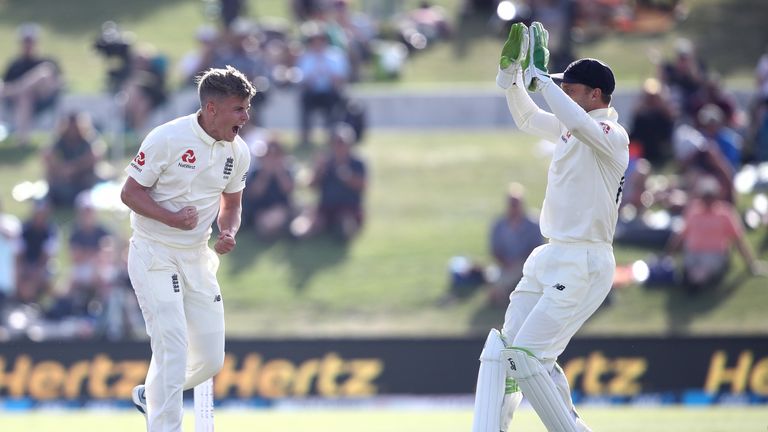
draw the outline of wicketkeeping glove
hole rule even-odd
[[[525,87],[530,91],[535,92],[540,90],[545,83],[552,80],[549,76],[547,66],[549,60],[548,39],[548,32],[540,22],[535,22],[528,28],[530,41],[528,55],[522,63]]]
[[[506,89],[514,83],[523,62],[527,57],[528,53],[529,37],[528,30],[524,23],[514,23],[511,27],[508,37],[502,49],[496,81],[499,87]]]

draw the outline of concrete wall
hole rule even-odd
[[[415,91],[393,90],[352,90],[352,95],[366,106],[369,127],[388,129],[467,129],[514,128],[502,90],[491,88],[478,90],[453,90]],[[98,124],[105,130],[117,130],[119,123],[115,120],[120,118],[117,106],[107,95],[67,95],[64,99],[61,110],[82,109],[90,112]],[[264,113],[265,125],[270,128],[287,129],[296,128],[298,123],[298,91],[281,89],[272,93]],[[153,124],[192,112],[197,107],[196,95],[193,91],[175,95],[163,109],[156,113]],[[613,106],[618,110],[621,122],[628,127],[631,113],[637,95],[637,91],[618,91],[614,96]],[[738,99],[745,103],[751,95],[746,92],[737,94]],[[535,100],[546,109],[546,105],[537,94]]]

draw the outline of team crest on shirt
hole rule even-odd
[[[232,172],[234,164],[234,160],[232,157],[228,157],[226,160],[223,171],[223,178],[228,180]]]
[[[143,166],[144,165],[146,161],[146,157],[144,151],[140,151],[134,158],[130,164],[130,166],[137,170],[138,172],[142,172],[142,170],[141,166]]]
[[[611,129],[610,125],[607,124],[603,122],[600,122],[600,124],[605,135],[609,133]]]
[[[570,139],[572,135],[570,131],[568,131],[563,135],[562,134],[561,139],[565,144]]]
[[[181,158],[181,162],[177,163],[179,167],[191,169],[195,169],[197,167],[193,164],[196,162],[196,157],[192,149],[188,149],[182,154]]]

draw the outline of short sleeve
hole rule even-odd
[[[144,140],[137,154],[125,169],[126,173],[144,187],[149,187],[153,186],[159,177],[164,171],[168,165],[169,152],[162,134],[157,133],[157,130],[153,130]]]
[[[250,156],[247,145],[244,142],[236,141],[237,148],[235,149],[236,159],[236,169],[234,175],[231,177],[224,190],[225,193],[235,193],[243,190],[245,186],[250,164]]]

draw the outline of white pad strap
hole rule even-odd
[[[504,350],[511,374],[517,381],[522,391],[541,419],[549,432],[578,432],[579,428],[570,408],[567,406],[550,375],[544,368],[541,363],[534,355],[524,348],[514,347]]]

